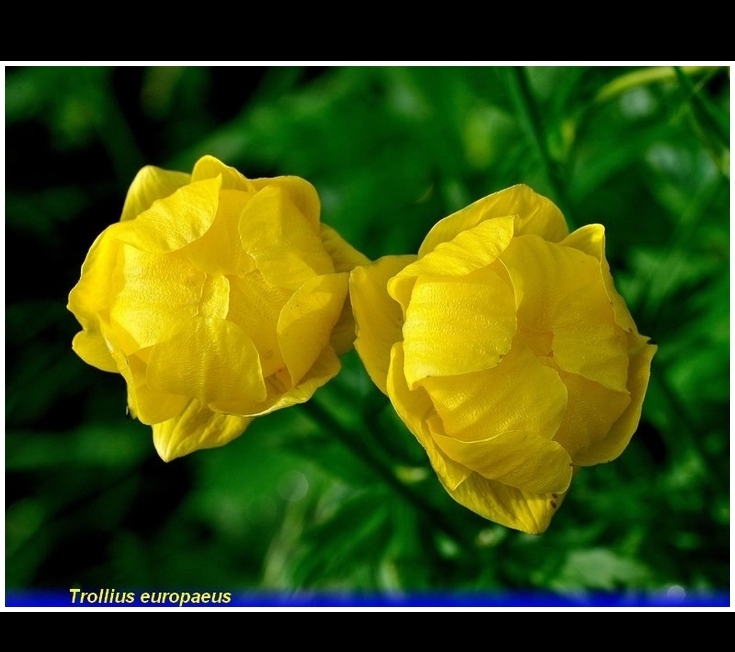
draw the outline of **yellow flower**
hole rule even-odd
[[[435,224],[415,256],[388,256],[351,272],[350,294],[357,327],[356,348],[373,381],[391,400],[400,417],[425,449],[442,485],[456,501],[490,520],[529,533],[543,533],[563,499],[577,467],[607,462],[620,455],[637,429],[655,347],[640,335],[623,300],[614,288],[604,250],[604,228],[590,224],[570,234],[557,206],[522,184],[487,197]]]
[[[84,329],[73,339],[73,349],[84,361],[103,370],[122,373],[127,383],[129,409],[134,416],[153,427],[154,442],[159,455],[167,461],[199,449],[220,446],[240,435],[255,416],[308,400],[316,389],[335,376],[341,366],[337,357],[351,347],[354,329],[347,299],[348,271],[369,261],[319,221],[320,203],[314,187],[301,178],[288,176],[250,180],[211,156],[199,159],[191,175],[147,166],[139,172],[128,191],[120,222],[109,226],[94,242],[84,263],[80,281],[71,292],[68,306]]]

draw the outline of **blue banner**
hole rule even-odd
[[[135,590],[112,588],[90,589],[73,588],[63,591],[10,591],[5,594],[5,607],[18,607],[122,608],[131,607],[164,608],[178,607],[182,608],[281,607],[563,607],[730,607],[730,595],[724,592],[700,593],[668,590],[655,594],[590,594],[514,593],[468,593],[372,594],[326,592],[273,593],[214,590]]]

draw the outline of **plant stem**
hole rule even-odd
[[[603,86],[595,96],[594,101],[598,103],[605,102],[617,97],[631,88],[640,87],[657,83],[671,82],[676,75],[673,67],[664,66],[660,67],[650,67],[634,70],[617,77]],[[699,75],[712,72],[717,70],[718,66],[686,66],[681,69],[687,75]]]
[[[694,117],[706,132],[712,133],[722,147],[729,151],[729,116],[722,111],[695,88],[687,74],[678,66],[673,67],[678,81],[684,92],[686,97],[690,104]]]
[[[385,461],[383,456],[375,452],[368,444],[370,434],[364,431],[358,433],[358,437],[344,426],[314,398],[303,404],[303,408],[314,421],[328,429],[331,434],[335,435],[348,450],[359,459],[369,465],[375,473],[388,483],[399,495],[416,509],[429,517],[431,521],[447,535],[469,549],[473,544],[464,532],[447,519],[437,508],[432,505],[422,496],[411,489],[396,476],[389,463]]]
[[[526,71],[523,67],[509,67],[507,77],[511,93],[527,132],[545,169],[547,178],[555,193],[555,197],[571,231],[575,228],[575,222],[572,215],[565,184],[558,161],[553,159],[550,153],[545,135],[545,131],[539,108],[532,95]]]

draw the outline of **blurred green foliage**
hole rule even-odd
[[[390,593],[535,591],[586,592],[729,591],[729,554],[729,68],[502,67],[132,68],[40,67],[6,68],[6,589],[183,588],[292,592],[319,590]],[[422,450],[366,376],[354,352],[345,356],[343,372],[309,403],[258,419],[243,436],[225,447],[164,464],[155,455],[148,427],[126,420],[124,383],[119,377],[85,366],[69,348],[78,326],[64,307],[87,249],[99,231],[119,218],[126,190],[137,169],[146,163],[188,171],[198,157],[209,152],[251,177],[293,173],[311,180],[322,198],[322,218],[369,256],[413,252],[436,220],[491,192],[522,181],[560,204],[572,225],[604,223],[613,275],[641,330],[660,345],[639,431],[620,460],[580,472],[564,505],[546,534],[533,538],[484,521],[449,500],[428,466]]]

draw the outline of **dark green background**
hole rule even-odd
[[[535,593],[686,596],[729,592],[729,68],[548,67],[524,69],[473,67],[202,68],[198,67],[31,67],[6,69],[6,591],[81,588],[231,590],[299,594],[305,590],[397,595]],[[69,346],[78,324],[64,306],[94,236],[119,218],[127,186],[145,163],[186,171],[207,152],[253,177],[295,173],[313,182],[322,197],[322,219],[369,256],[414,252],[434,221],[491,192],[522,181],[558,202],[573,225],[604,223],[614,277],[640,328],[659,344],[640,428],[626,452],[616,462],[582,471],[547,533],[533,538],[484,521],[448,499],[428,467],[422,450],[367,378],[354,353],[345,356],[343,373],[317,393],[310,408],[294,407],[259,419],[232,444],[164,464],[153,449],[149,428],[126,419],[124,381],[81,363]]]

